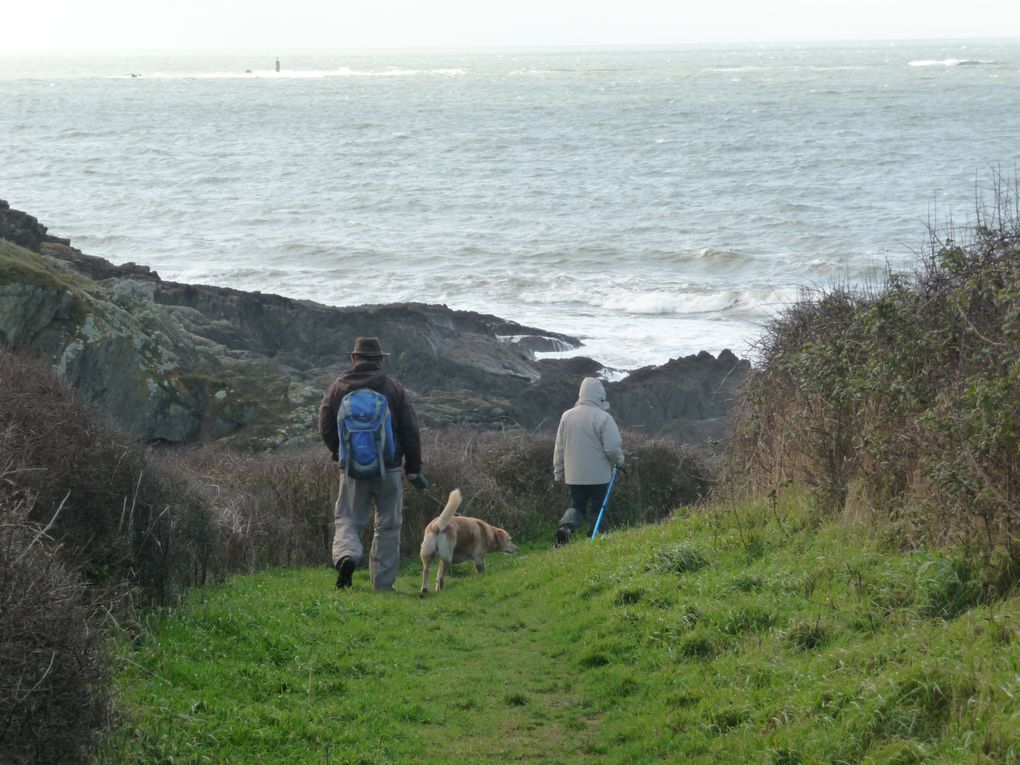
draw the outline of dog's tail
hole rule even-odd
[[[437,529],[441,531],[446,528],[450,521],[455,515],[460,506],[462,500],[462,496],[459,488],[451,490],[446,506],[436,520]]]

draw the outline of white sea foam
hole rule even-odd
[[[595,303],[601,307],[623,312],[629,314],[698,314],[722,311],[733,306],[737,299],[735,295],[726,291],[704,294],[686,293],[679,291],[661,291],[645,293],[612,294]]]
[[[929,59],[910,61],[908,66],[915,67],[949,67],[968,66],[991,65],[996,65],[998,62],[994,60],[981,60],[950,58],[936,60],[934,59]]]

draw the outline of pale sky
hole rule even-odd
[[[318,0],[18,0],[12,0],[1,14],[0,53],[33,50],[266,50],[392,48],[539,47],[791,41],[996,38],[1020,38],[1020,0],[695,0]]]

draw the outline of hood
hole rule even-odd
[[[355,387],[366,387],[377,391],[381,391],[385,381],[385,376],[377,363],[371,362],[362,362],[350,369],[340,374],[339,378]]]
[[[606,393],[603,384],[595,378],[591,377],[585,377],[580,386],[577,404],[592,404],[604,410],[608,410],[609,404],[606,398]]]

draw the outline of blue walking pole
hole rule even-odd
[[[614,466],[610,481],[607,487],[606,493],[595,523],[590,539],[594,541],[605,510],[608,504],[609,499],[619,468],[618,466]]]

